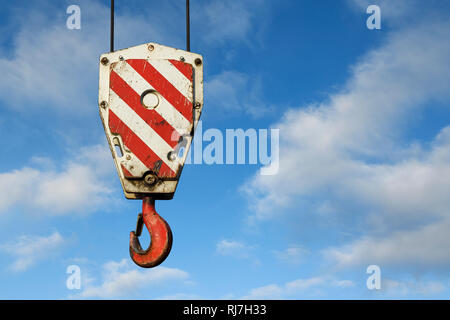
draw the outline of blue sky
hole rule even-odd
[[[223,131],[236,128],[280,129],[280,167],[277,175],[265,176],[259,174],[260,165],[186,165],[173,201],[157,201],[156,208],[171,226],[175,239],[171,254],[161,266],[149,270],[137,268],[129,259],[128,239],[142,204],[124,198],[98,115],[98,57],[109,49],[109,1],[18,1],[5,3],[0,14],[0,94],[2,150],[0,173],[0,298],[38,299],[95,298],[152,299],[221,299],[226,298],[317,299],[449,298],[450,234],[450,7],[447,1],[380,1],[353,0],[331,1],[191,0],[191,50],[204,56],[205,104],[202,116],[203,131],[213,127]],[[153,42],[184,49],[184,1],[131,1],[116,1],[116,49]],[[81,30],[66,29],[66,8],[73,3],[81,7]],[[368,30],[366,8],[373,3],[381,7],[382,30]],[[82,289],[68,290],[66,267],[77,264],[81,269]],[[368,290],[366,267],[377,264],[381,270],[381,290]]]

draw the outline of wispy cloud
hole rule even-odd
[[[44,259],[54,253],[67,242],[58,231],[48,236],[29,236],[27,235],[21,236],[13,241],[0,245],[0,249],[14,257],[14,261],[10,267],[14,272],[22,272],[27,270],[39,261]]]
[[[309,251],[306,249],[302,247],[298,246],[291,246],[283,250],[274,250],[273,252],[276,257],[280,260],[291,264],[298,264],[302,262],[303,258],[307,255]]]
[[[250,290],[249,294],[245,295],[240,299],[294,299],[307,296],[309,297],[320,294],[321,290],[331,287],[340,288],[345,288],[354,286],[353,282],[349,280],[340,280],[330,276],[317,276],[317,277],[297,279],[286,283],[284,285],[272,284],[267,285]]]
[[[216,245],[216,250],[218,254],[225,256],[231,256],[237,258],[249,258],[251,254],[253,247],[250,246],[238,241],[232,240],[227,240],[226,239],[219,241]]]
[[[33,159],[34,167],[25,167],[8,172],[0,173],[0,212],[5,212],[10,208],[14,206],[33,208],[33,212],[42,212],[49,215],[56,215],[76,212],[82,214],[93,210],[104,201],[112,190],[106,182],[113,176],[113,167],[109,149],[103,145],[96,145],[81,148],[61,165],[56,165],[51,159],[45,158]]]
[[[21,10],[20,19],[15,19],[15,32],[12,52],[5,58],[0,58],[0,67],[2,74],[0,81],[0,98],[11,108],[30,111],[34,109],[45,110],[52,109],[71,116],[78,114],[95,113],[97,109],[98,79],[98,59],[101,53],[108,51],[108,43],[109,7],[98,1],[82,1],[77,2],[81,9],[82,28],[78,30],[67,30],[66,23],[65,6],[47,3],[43,12],[41,3],[27,4],[27,8]],[[156,19],[149,19],[142,15],[133,15],[126,11],[121,11],[116,13],[116,18],[118,27],[116,31],[116,49],[142,43],[149,39],[156,41],[163,39],[168,43],[175,43],[173,34],[168,33]]]
[[[446,286],[442,283],[438,281],[415,280],[407,281],[400,281],[384,278],[381,282],[381,287],[380,294],[383,294],[391,296],[399,296],[397,297],[414,295],[425,296],[436,295],[446,290]]]
[[[146,287],[159,286],[169,282],[184,283],[189,279],[189,274],[183,270],[159,266],[152,269],[139,269],[133,266],[128,259],[124,259],[118,262],[111,261],[103,265],[103,279],[101,284],[97,286],[93,285],[93,281],[78,295],[71,298],[100,298],[104,299],[117,298],[127,298],[132,297]]]
[[[268,115],[274,108],[267,104],[262,97],[263,93],[260,81],[256,78],[240,72],[232,71],[224,71],[216,75],[206,82],[205,89],[206,94],[205,99],[206,103],[213,106],[219,111],[216,112],[222,116],[231,117],[237,117],[243,114],[246,114],[255,118],[259,118]]]
[[[446,270],[450,264],[450,255],[448,251],[450,244],[450,237],[448,236],[450,229],[450,220],[446,219],[417,228],[404,230],[397,230],[383,236],[367,236],[340,247],[332,247],[324,250],[325,257],[334,265],[339,268],[358,266],[366,266],[371,264],[375,264],[386,267],[391,266],[401,266],[404,271],[412,268],[423,270]]]
[[[243,43],[250,45],[254,42],[255,38],[261,30],[256,30],[258,25],[260,29],[264,24],[261,22],[268,17],[264,14],[267,2],[259,0],[231,1],[233,0],[214,0],[205,2],[200,6],[199,10],[192,12],[194,23],[201,24],[202,28],[202,38],[210,45],[222,45],[232,43]],[[258,18],[258,23],[255,22]]]
[[[386,0],[347,0],[351,7],[357,6],[355,7],[359,9],[359,12],[365,13],[368,6],[373,4],[378,5],[381,9],[382,17],[383,19],[387,18],[391,24],[391,22],[395,23],[396,21],[400,22],[408,21],[408,19],[398,19],[404,17],[410,14],[416,13],[415,10],[416,10],[418,1],[416,0],[398,0],[394,1]]]
[[[272,219],[298,205],[296,212],[302,215],[317,213],[317,220],[325,213],[319,211],[322,203],[327,203],[329,215],[352,215],[360,224],[347,245],[332,246],[325,254],[340,266],[367,264],[438,267],[450,265],[450,255],[444,248],[449,244],[450,218],[448,191],[450,187],[450,126],[436,128],[437,135],[429,142],[418,142],[421,136],[409,138],[408,126],[417,123],[415,115],[426,113],[431,103],[444,106],[450,102],[450,51],[450,22],[436,15],[432,20],[419,16],[415,21],[386,35],[386,40],[378,47],[365,54],[353,67],[351,76],[341,91],[330,95],[326,101],[291,110],[285,113],[281,121],[273,126],[280,128],[280,170],[278,175],[268,176],[255,175],[244,187],[253,210],[252,221]],[[322,218],[330,219],[326,213]]]
[[[202,299],[202,297],[198,295],[194,294],[180,293],[176,293],[178,294],[172,294],[163,296],[158,298],[158,300],[197,300]]]
[[[280,128],[280,154],[281,154],[279,175],[269,176],[255,176],[247,188],[248,194],[255,200],[254,205],[261,218],[266,214],[279,211],[272,208],[289,204],[294,198],[314,194],[327,186],[333,185],[336,191],[348,189],[356,179],[378,174],[381,165],[386,161],[386,167],[397,159],[399,165],[412,154],[412,160],[420,160],[422,153],[420,149],[400,148],[404,142],[398,140],[401,136],[399,123],[403,123],[411,112],[419,112],[425,101],[440,99],[449,99],[450,63],[447,58],[450,53],[450,46],[446,40],[450,27],[448,23],[441,22],[402,31],[392,35],[385,45],[369,53],[354,68],[354,73],[343,92],[330,96],[330,102],[291,110],[285,114],[282,121],[274,126]],[[431,49],[424,52],[423,47]]]

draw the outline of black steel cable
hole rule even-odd
[[[190,51],[190,19],[189,4],[189,0],[186,0],[186,50],[189,51]]]
[[[110,51],[113,52],[114,50],[114,0],[111,0],[111,14],[110,21],[111,19],[110,28]]]
[[[186,0],[186,50],[190,52],[190,5],[189,0]],[[114,52],[114,0],[111,0],[111,5],[110,26],[110,52]]]

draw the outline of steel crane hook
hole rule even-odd
[[[154,267],[163,262],[171,251],[172,243],[172,233],[170,228],[166,221],[155,211],[155,200],[151,197],[143,197],[143,206],[142,213],[138,215],[136,231],[131,231],[130,236],[130,241],[129,250],[131,259],[140,267],[149,268]],[[140,244],[139,237],[142,231],[143,224],[144,222],[150,234],[151,241],[149,247],[145,250],[143,250]]]

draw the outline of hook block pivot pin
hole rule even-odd
[[[148,268],[155,267],[164,261],[170,252],[172,245],[172,233],[170,228],[166,221],[157,213],[154,206],[156,201],[150,197],[143,197],[143,214],[139,214],[137,222],[136,231],[131,231],[130,236],[130,244],[129,249],[131,258],[138,266]],[[138,238],[141,234],[144,223],[149,232],[151,241],[149,247],[145,250],[142,249]]]

